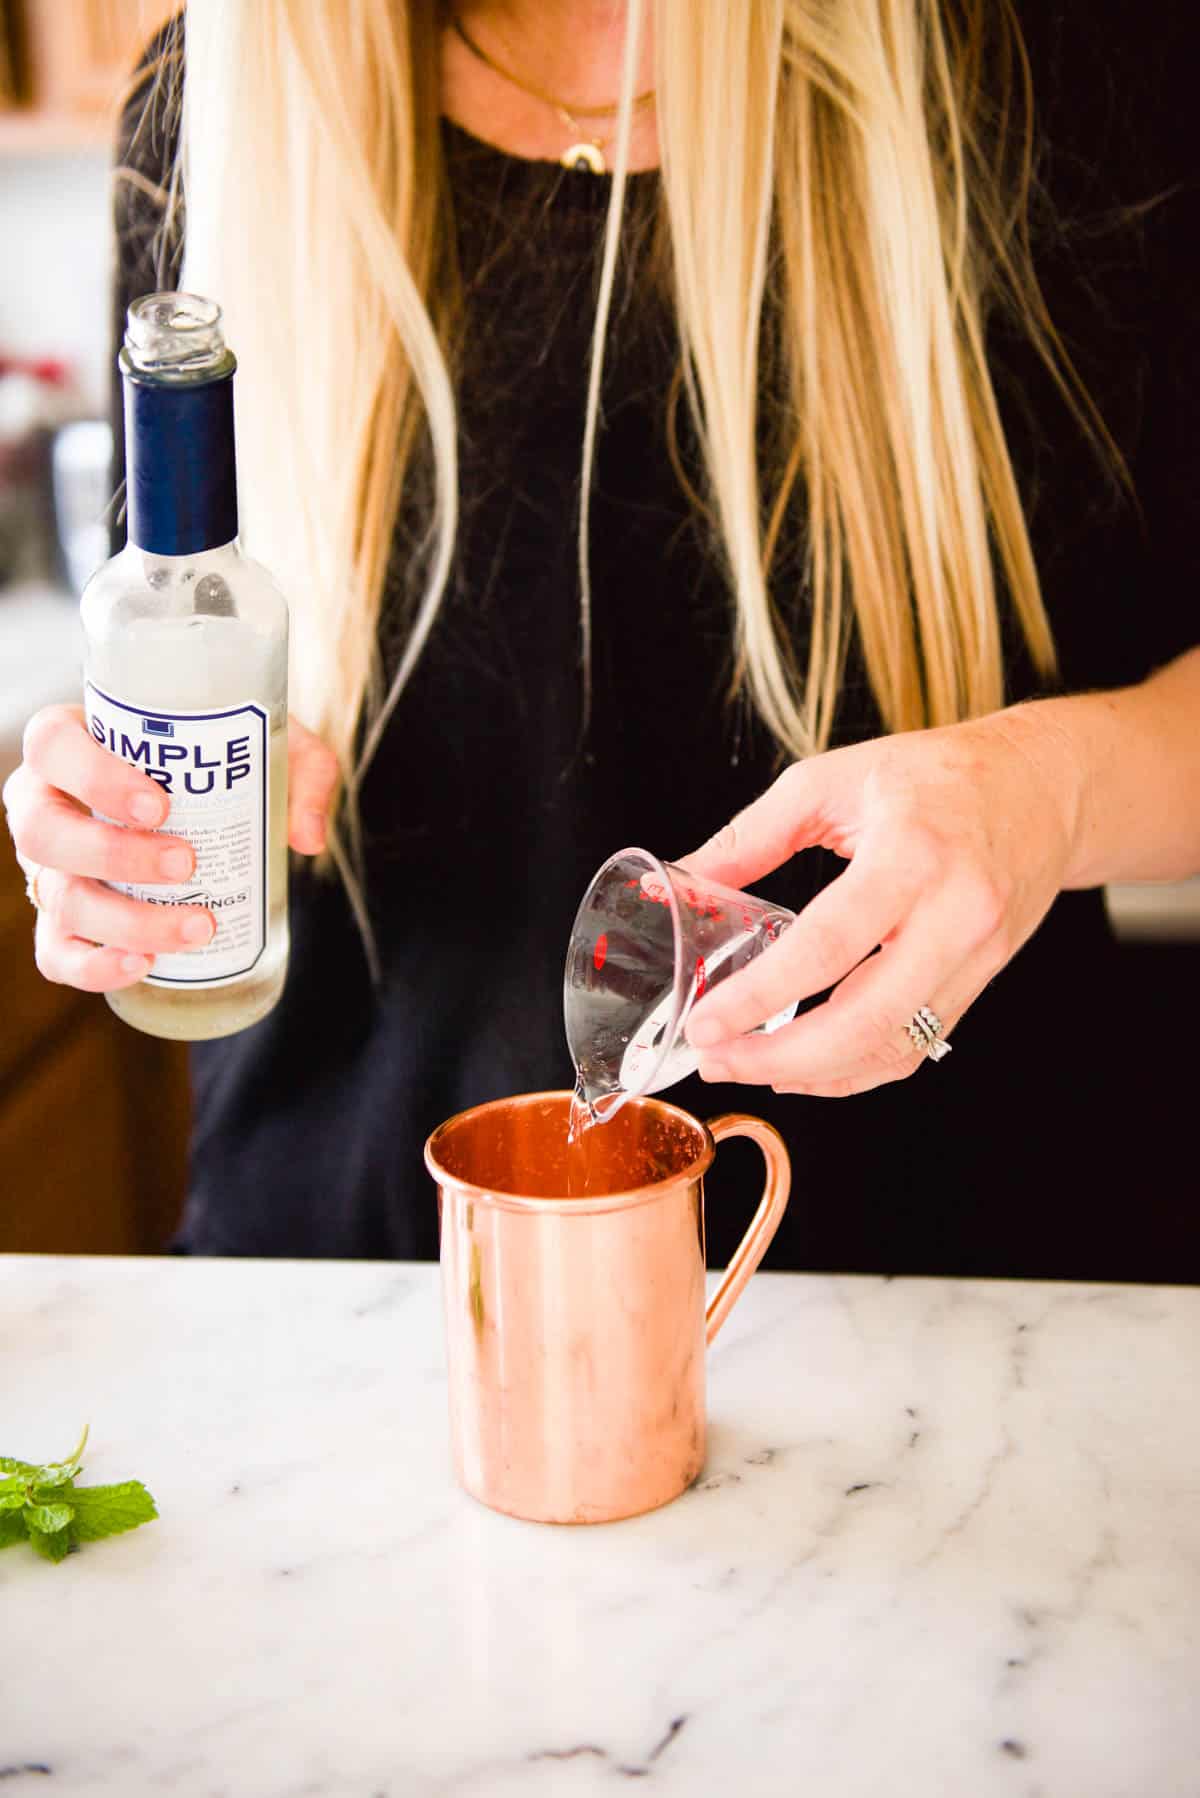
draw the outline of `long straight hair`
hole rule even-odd
[[[579,540],[582,679],[590,679],[588,503],[605,335],[619,248],[634,83],[646,5],[653,5],[662,219],[682,351],[678,385],[702,450],[705,506],[717,524],[734,611],[730,686],[745,689],[783,751],[805,757],[829,744],[848,642],[855,631],[886,729],[961,721],[1004,703],[1000,595],[1015,614],[1037,669],[1052,672],[1055,653],[984,347],[990,309],[1014,312],[1087,428],[1104,438],[1045,312],[1026,233],[1033,143],[1029,69],[1008,0],[628,0],[619,120],[589,380]],[[438,1],[188,0],[184,105],[185,284],[220,299],[239,358],[238,434],[246,545],[280,575],[293,610],[293,708],[336,749],[342,771],[342,867],[351,869],[360,779],[427,640],[452,566],[457,520],[456,411],[447,347],[453,259],[439,134]],[[383,680],[377,631],[397,511],[419,457],[433,470],[423,549],[423,586],[414,597],[398,666]],[[771,571],[788,517],[804,520],[805,564],[787,592]]]

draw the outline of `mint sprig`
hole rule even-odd
[[[138,1480],[103,1486],[77,1486],[74,1481],[81,1470],[88,1434],[86,1426],[77,1448],[66,1461],[39,1465],[0,1456],[0,1550],[25,1540],[41,1557],[57,1563],[83,1543],[130,1530],[159,1516],[153,1498]]]

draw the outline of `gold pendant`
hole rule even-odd
[[[560,158],[561,163],[564,168],[601,175],[606,173],[606,163],[599,145],[588,141],[581,141],[569,147]]]

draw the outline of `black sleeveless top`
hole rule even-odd
[[[458,1109],[496,1096],[571,1084],[560,989],[569,926],[589,876],[614,849],[638,843],[670,859],[695,847],[770,783],[781,758],[745,704],[728,702],[732,609],[710,525],[689,504],[668,454],[667,396],[677,356],[672,322],[655,283],[651,224],[658,176],[636,176],[608,351],[592,513],[593,646],[591,722],[583,729],[576,535],[587,365],[608,180],[509,157],[446,123],[443,130],[464,294],[459,363],[462,528],[450,590],[426,651],[390,723],[363,792],[369,904],[384,970],[374,986],[340,885],[296,866],[291,888],[292,961],[282,1002],[255,1028],[195,1049],[190,1199],[179,1247],[212,1254],[424,1258],[437,1254],[437,1213],[420,1152],[428,1131]],[[1067,894],[955,1030],[955,1055],[907,1080],[843,1102],[687,1081],[666,1095],[703,1116],[751,1108],[781,1128],[794,1160],[793,1200],[766,1265],[828,1270],[1167,1280],[1199,1278],[1187,1067],[1163,1048],[1162,1033],[1197,994],[1196,952],[1117,945],[1099,892]],[[1035,4],[1022,8],[1047,149],[1043,170],[1057,225],[1043,232],[1038,259],[1052,315],[1132,465],[1142,514],[1116,495],[1030,350],[996,324],[990,346],[1068,690],[1130,683],[1199,638],[1194,510],[1200,479],[1196,158],[1188,111],[1198,36],[1189,8]],[[744,1228],[760,1179],[754,1150],[725,1146],[708,1181],[709,1261],[722,1263]],[[128,187],[119,196],[118,318],[130,298],[174,276],[154,260],[152,202]],[[155,180],[172,150],[172,121],[141,94],[125,116],[125,153]],[[419,491],[398,525],[383,648],[389,658],[421,537]],[[813,850],[759,887],[797,910],[841,865]],[[836,740],[857,740],[880,729],[860,665],[852,654]],[[1015,632],[1008,629],[1010,698],[1037,691]],[[777,577],[782,604],[796,587],[802,523]],[[1117,210],[1155,199],[1135,218]]]

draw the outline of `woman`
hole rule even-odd
[[[292,847],[341,866],[293,876],[291,974],[280,1006],[250,1032],[196,1049],[191,1197],[180,1246],[209,1253],[430,1255],[437,1227],[418,1152],[432,1125],[478,1099],[569,1082],[559,997],[567,930],[586,881],[607,853],[633,842],[806,911],[773,951],[694,1014],[703,1077],[670,1095],[704,1114],[746,1104],[779,1124],[793,1149],[796,1195],[771,1257],[776,1265],[936,1273],[1194,1279],[1200,1263],[1160,1172],[1169,1162],[1173,1091],[1146,1081],[1137,992],[1106,926],[1101,884],[1200,869],[1200,656],[1195,611],[1196,165],[1183,137],[1196,32],[1168,7],[982,6],[975,0],[749,0],[739,7],[609,0],[357,0],[348,9],[284,0],[226,9],[191,0],[185,48],[186,225],[174,176],[183,35],[170,28],[125,116],[117,304],[176,279],[220,299],[239,358],[240,471],[249,546],[282,577],[294,615]],[[7,800],[17,849],[33,872],[42,971],[94,991],[122,984],[121,955],[164,947],[173,925],[139,907],[117,942],[94,948],[98,874],[117,875],[136,838],[79,817],[79,802],[118,817],[115,770],[68,715],[37,718]],[[755,1174],[729,1151],[710,1193],[710,1258],[735,1241]],[[769,1040],[740,1034],[798,996],[803,1015]],[[1135,1231],[1123,1212],[1154,1133]],[[1038,127],[1031,182],[1026,52]]]

